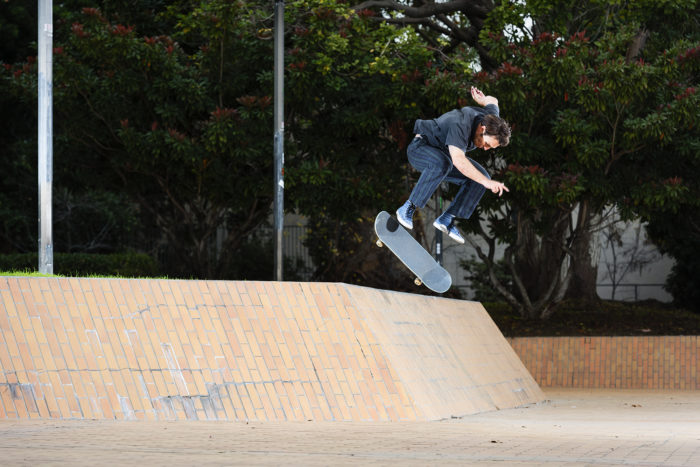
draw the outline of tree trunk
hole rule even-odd
[[[530,299],[536,301],[541,299],[549,288],[550,280],[561,266],[561,251],[560,240],[565,234],[566,225],[561,225],[544,238],[540,238],[535,232],[530,221],[524,220],[518,223],[518,234],[517,251],[515,257],[515,267]]]
[[[570,237],[570,211],[560,211],[552,221],[549,231],[544,235],[539,235],[531,217],[527,217],[519,213],[515,215],[516,237],[511,245],[506,248],[503,259],[511,275],[513,283],[512,287],[507,287],[500,281],[495,272],[495,260],[496,238],[489,235],[480,225],[478,233],[488,244],[488,252],[484,252],[482,248],[468,236],[467,239],[474,248],[478,256],[488,267],[490,283],[523,318],[536,319],[546,319],[553,313],[555,305],[563,299],[563,294],[570,280],[570,271],[566,266]]]
[[[592,230],[596,213],[590,207],[589,201],[582,201],[579,207],[578,218],[576,229],[576,234],[572,243],[571,251],[572,259],[572,277],[564,298],[595,302],[599,301],[596,284],[597,280],[598,266],[593,254],[594,242],[594,236]]]

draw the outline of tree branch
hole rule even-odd
[[[492,2],[488,1],[482,3],[490,4],[490,8],[471,0],[455,0],[439,3],[427,3],[418,7],[413,7],[390,0],[369,0],[354,6],[353,9],[358,10],[374,8],[381,8],[396,11],[400,11],[407,16],[413,18],[423,18],[440,14],[449,14],[461,11],[468,15],[472,15],[486,17],[493,7]]]
[[[498,64],[489,54],[487,49],[480,44],[478,38],[480,32],[489,13],[493,10],[495,6],[492,0],[454,0],[437,3],[433,1],[428,1],[418,6],[412,6],[391,0],[368,0],[352,7],[356,10],[371,9],[400,12],[404,17],[399,18],[381,17],[375,19],[394,24],[411,24],[423,38],[433,45],[438,45],[425,34],[421,34],[421,26],[453,39],[449,48],[457,47],[457,43],[465,43],[476,50],[480,58],[482,67],[487,71],[492,71],[496,69]],[[468,26],[463,27],[447,16],[461,13],[468,18]],[[434,18],[437,22],[429,19]]]

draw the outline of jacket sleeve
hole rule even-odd
[[[499,109],[498,105],[492,104],[488,104],[483,108],[485,114],[492,114],[498,116],[500,116]]]

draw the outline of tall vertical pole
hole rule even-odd
[[[435,233],[436,237],[436,261],[441,267],[443,264],[443,254],[442,250],[443,242],[442,231],[436,229]],[[436,216],[440,216],[442,212],[443,207],[443,203],[442,188],[438,186],[437,195],[437,212]]]
[[[283,248],[284,206],[283,202],[284,188],[284,182],[283,178],[284,172],[284,80],[284,0],[275,0],[274,27],[274,161],[274,169],[275,173],[274,180],[274,218],[275,246],[274,275],[276,281],[283,281]]]
[[[52,135],[52,71],[53,33],[52,0],[39,0],[38,5],[38,120],[38,158],[39,220],[39,272],[45,274],[53,274],[52,212],[52,160],[53,156]]]

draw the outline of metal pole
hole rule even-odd
[[[441,266],[443,265],[443,261],[442,246],[443,242],[442,231],[436,229],[436,259],[437,263]],[[440,216],[443,208],[443,202],[442,191],[441,187],[438,187],[437,194],[437,201],[438,207],[436,216]]]
[[[274,161],[275,172],[274,181],[274,214],[275,248],[274,272],[275,280],[282,281],[283,277],[283,246],[284,209],[283,205],[284,185],[283,177],[284,173],[284,104],[284,0],[275,0],[274,36]]]
[[[53,274],[52,214],[52,158],[53,154],[52,139],[52,43],[53,30],[52,7],[52,0],[39,0],[38,7],[38,135],[38,152],[39,224],[39,272],[45,274]]]

